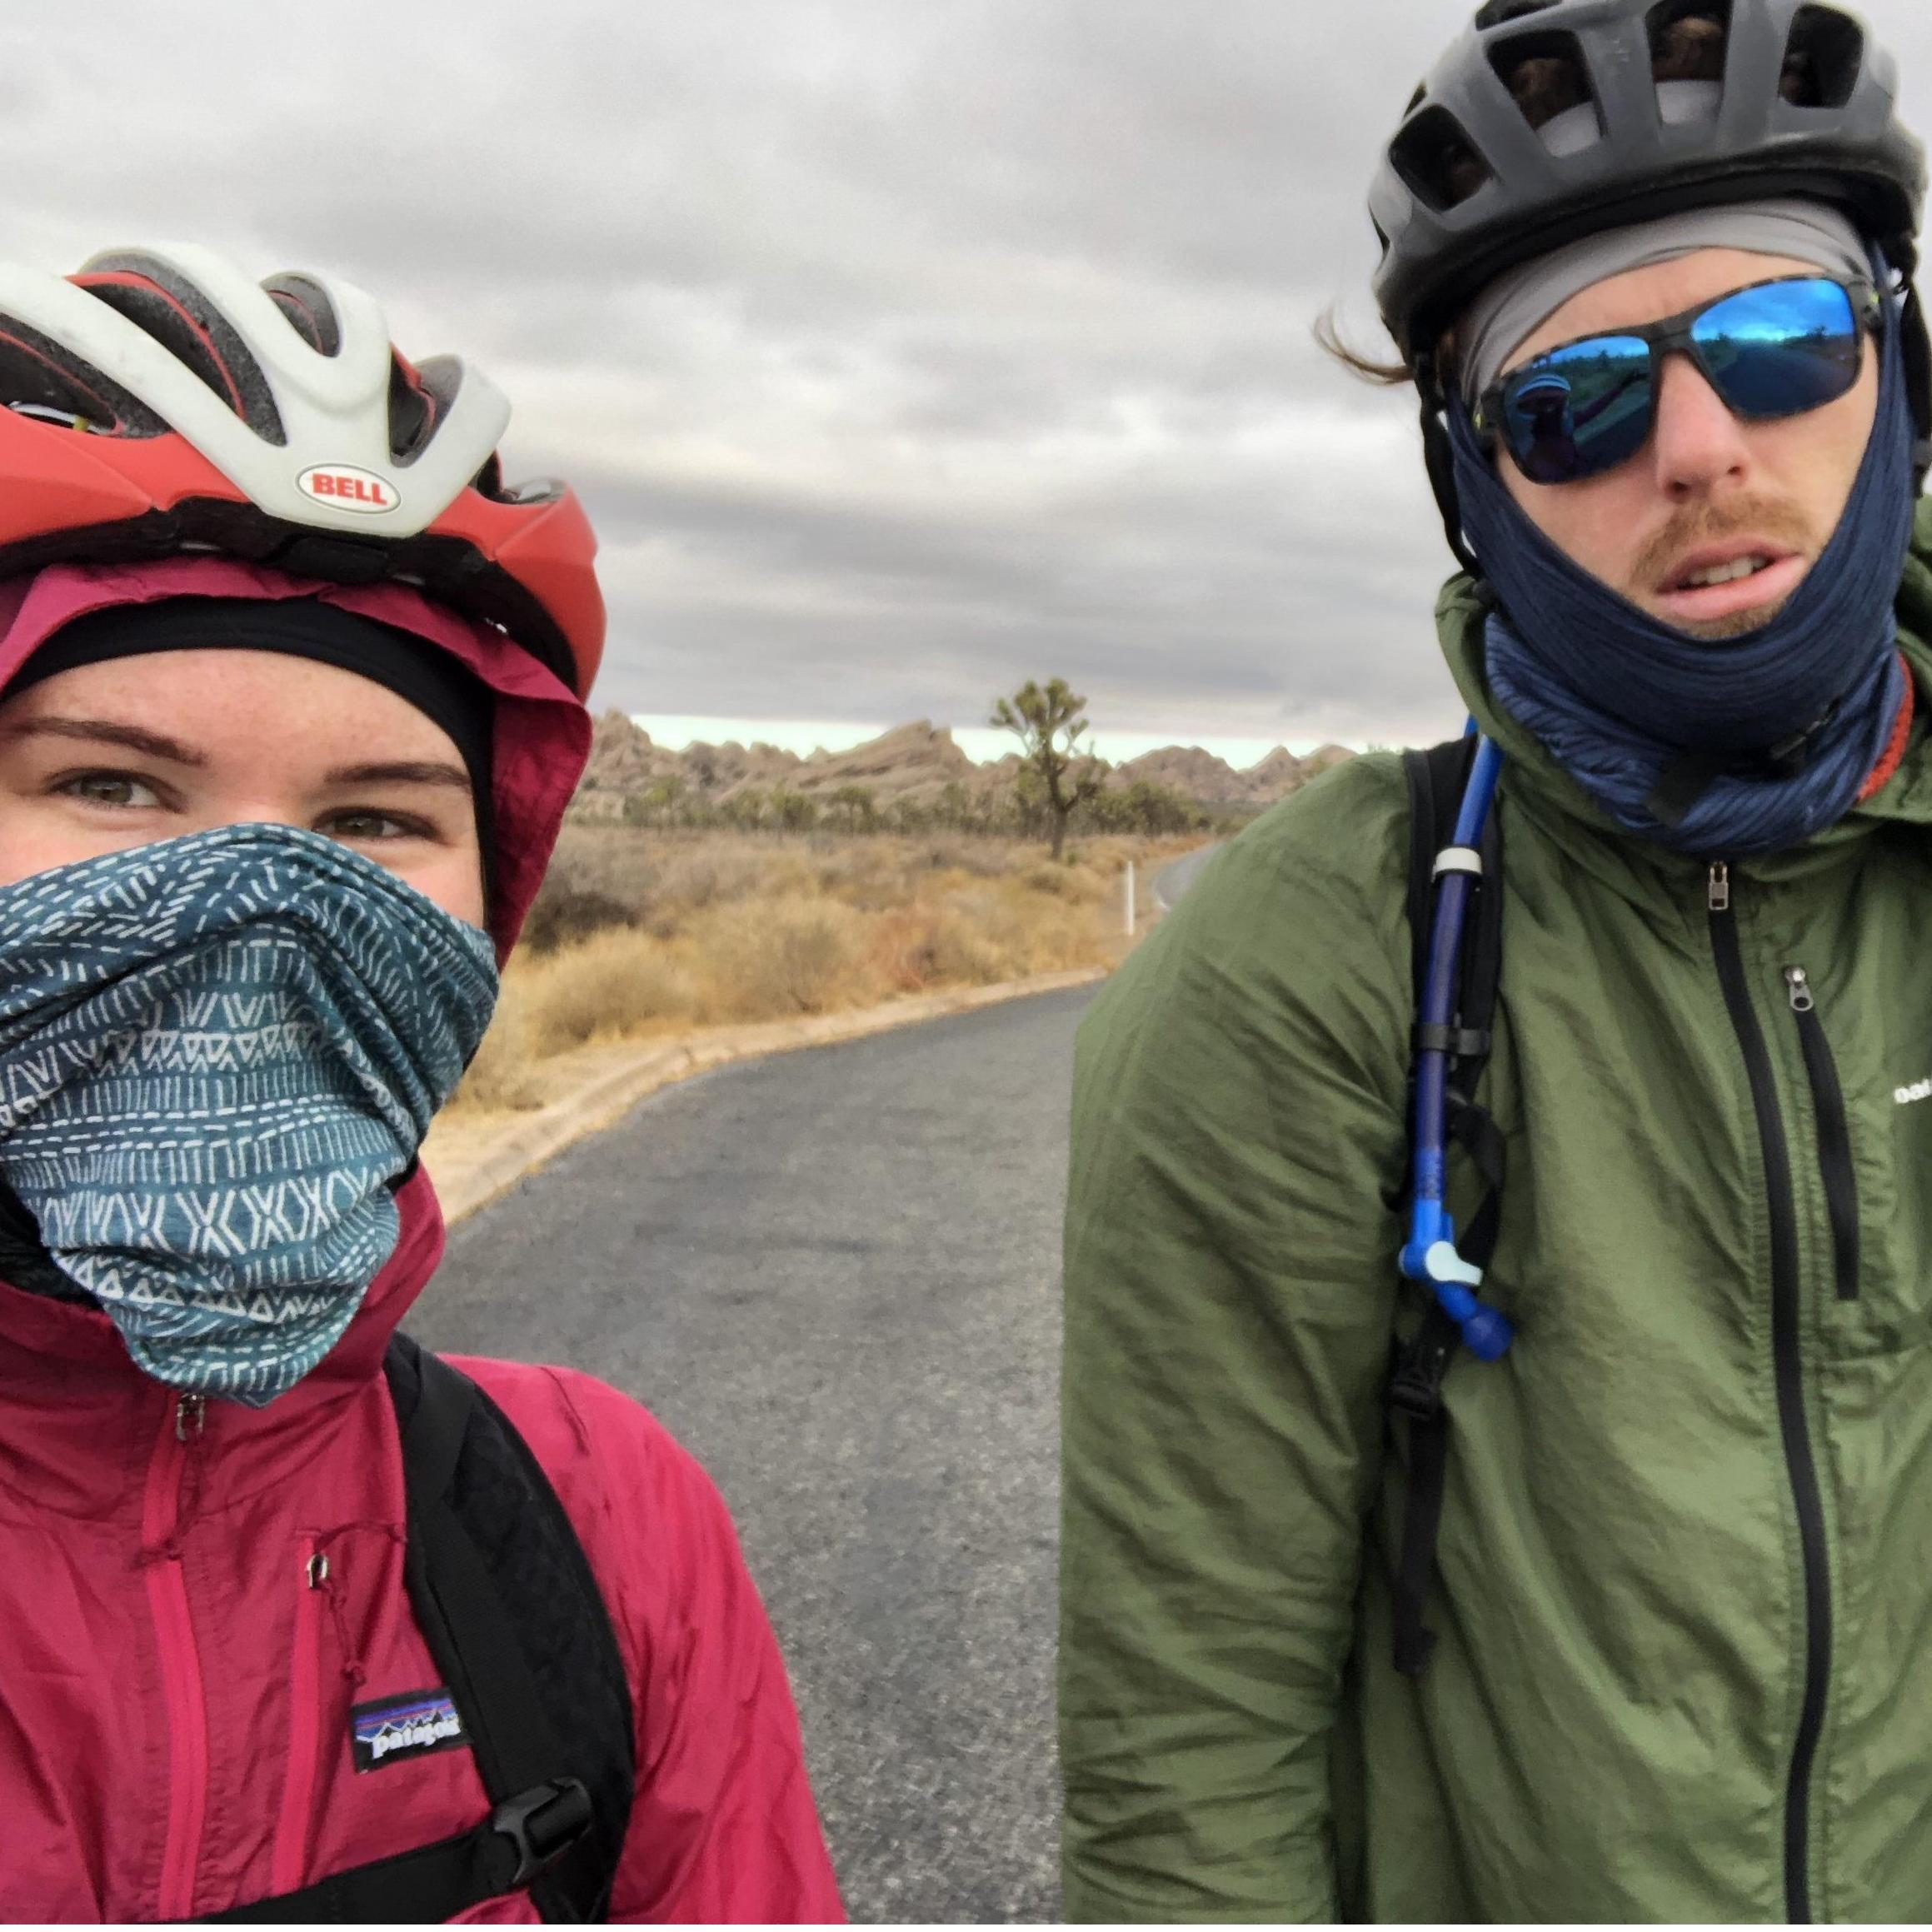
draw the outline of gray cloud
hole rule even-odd
[[[1447,563],[1403,402],[1351,386],[1313,351],[1309,325],[1338,296],[1367,341],[1372,247],[1361,201],[1377,150],[1414,82],[1464,16],[1463,0],[1385,0],[1322,12],[1278,0],[718,0],[708,8],[473,1],[460,10],[344,1],[214,0],[187,16],[131,0],[85,0],[0,27],[0,250],[58,268],[112,241],[187,235],[255,267],[314,266],[349,275],[381,295],[407,347],[457,347],[491,370],[517,402],[511,467],[559,471],[582,486],[604,537],[613,634],[600,696],[627,707],[686,713],[980,720],[993,691],[1056,671],[1086,690],[1101,728],[1188,735],[1406,737],[1452,726],[1455,701],[1433,651],[1427,612]],[[1866,11],[1905,67],[1907,111],[1932,121],[1932,18],[1909,0],[1875,0]]]

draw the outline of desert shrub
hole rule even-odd
[[[956,905],[943,908],[932,920],[929,939],[930,982],[936,985],[991,985],[1014,976],[1007,951],[982,925],[977,914]]]
[[[696,941],[708,978],[705,991],[720,1011],[736,1018],[758,1019],[824,1011],[863,991],[855,982],[864,958],[863,917],[835,901],[789,898],[728,908]]]
[[[452,1108],[494,1111],[529,1111],[542,1105],[542,1096],[533,1064],[537,1056],[528,1014],[520,986],[506,983],[488,1031],[449,1105]]]
[[[690,912],[771,891],[775,880],[803,876],[803,863],[796,854],[733,837],[706,839],[670,852],[661,864],[656,891],[660,902]]]
[[[522,942],[535,954],[547,954],[578,943],[599,932],[630,925],[634,916],[632,908],[604,891],[580,888],[567,881],[547,881],[532,906],[522,929]]]
[[[665,871],[660,899],[660,918],[674,923],[681,915],[703,909],[729,892],[723,869],[706,854],[683,855]]]
[[[1053,897],[1071,906],[1095,906],[1111,897],[1117,900],[1121,890],[1121,873],[1111,866],[1045,863],[1031,867],[1017,881],[1025,890]]]
[[[538,1054],[555,1054],[601,1036],[615,1037],[691,1016],[696,1002],[691,984],[681,968],[646,935],[633,931],[607,931],[547,960],[532,962],[520,985],[528,1016],[531,1046]]]
[[[926,870],[957,871],[983,878],[1000,877],[1009,871],[1012,860],[1004,849],[985,840],[961,835],[926,841],[913,862]]]
[[[1021,876],[1020,882],[1026,890],[1062,899],[1070,896],[1074,876],[1073,868],[1063,863],[1046,862],[1031,867]]]
[[[818,860],[814,871],[813,891],[861,911],[881,913],[906,908],[915,903],[920,876],[893,841],[853,836]]]
[[[712,908],[762,895],[771,888],[774,866],[781,862],[781,856],[738,836],[710,837],[675,845],[661,857],[654,881],[650,916],[644,923],[655,936],[667,941],[681,934],[692,918]]]
[[[867,942],[868,961],[872,977],[890,993],[911,994],[946,985],[991,983],[1002,976],[1003,959],[993,948],[981,944],[971,925],[946,905],[926,905],[887,912],[871,921]]]
[[[866,956],[869,975],[891,994],[911,994],[922,990],[932,978],[931,941],[932,917],[924,908],[904,907],[886,911],[871,921],[866,936]]]

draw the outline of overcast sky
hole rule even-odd
[[[1406,95],[1469,9],[1456,0],[634,0],[632,4],[201,0],[194,7],[72,0],[0,16],[0,251],[62,272],[100,247],[167,237],[205,241],[252,270],[333,269],[378,295],[406,351],[468,355],[512,395],[511,473],[556,471],[578,484],[599,527],[612,635],[597,699],[642,713],[981,724],[992,694],[1031,676],[1066,675],[1086,695],[1102,737],[1410,740],[1453,728],[1458,716],[1428,616],[1447,562],[1406,402],[1353,385],[1311,347],[1310,321],[1332,299],[1372,343],[1365,183]],[[1875,0],[1864,11],[1901,60],[1914,124],[1932,128],[1932,12],[1921,0]]]

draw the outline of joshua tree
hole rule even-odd
[[[810,796],[781,785],[774,787],[771,795],[771,809],[778,826],[786,831],[809,831],[817,825],[820,814],[818,802]]]
[[[1077,741],[1087,728],[1084,697],[1073,692],[1065,680],[1055,676],[1043,687],[1031,680],[1010,698],[1002,696],[996,701],[990,721],[995,727],[1011,731],[1021,740],[1027,774],[1034,781],[1047,812],[1053,860],[1062,857],[1068,821],[1076,808],[1098,795],[1108,768],[1104,761],[1078,748]]]
[[[877,816],[873,788],[855,784],[839,786],[825,802],[826,816],[836,820],[844,831],[856,833],[869,832],[875,829]]]
[[[636,802],[643,821],[668,829],[676,826],[685,788],[682,777],[675,772],[657,778]]]

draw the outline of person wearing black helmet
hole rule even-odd
[[[1351,761],[1244,832],[1097,1001],[1080,1037],[1067,1233],[1061,1727],[1069,1916],[1506,1920],[1925,1919],[1932,1911],[1932,523],[1917,507],[1932,448],[1932,357],[1913,283],[1925,158],[1896,115],[1894,64],[1849,12],[1797,0],[1490,0],[1411,99],[1372,187],[1380,311],[1420,401],[1427,468],[1460,570],[1438,602],[1440,639],[1475,725],[1461,744]]]

